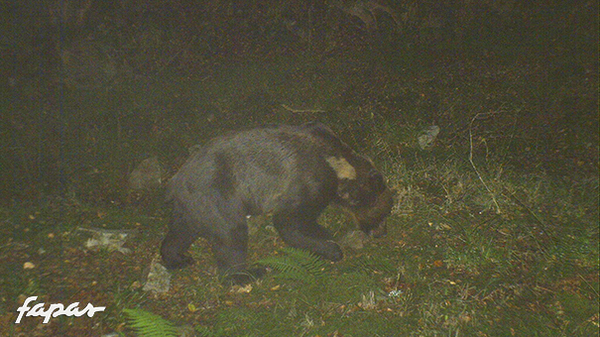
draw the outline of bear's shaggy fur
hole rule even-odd
[[[271,214],[275,228],[286,243],[293,247],[307,250],[332,261],[337,261],[343,258],[342,251],[325,228],[317,224],[317,218],[329,204],[341,207],[355,220],[362,231],[375,237],[385,234],[384,218],[389,214],[393,205],[392,193],[387,187],[381,173],[375,169],[370,160],[354,152],[327,127],[319,123],[309,123],[298,126],[282,126],[253,129],[218,137],[207,144],[196,148],[188,160],[168,183],[168,197],[173,204],[174,214],[161,248],[162,259],[168,268],[179,268],[193,262],[185,253],[198,236],[206,237],[211,244],[219,271],[228,275],[242,275],[246,268],[248,231],[246,220],[247,215]]]

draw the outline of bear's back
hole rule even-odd
[[[197,192],[200,198],[206,195],[219,195],[225,199],[235,197],[245,204],[249,214],[258,214],[275,210],[286,201],[282,202],[281,198],[293,198],[299,194],[308,197],[322,194],[325,187],[335,192],[336,181],[335,174],[323,157],[325,152],[329,152],[330,145],[324,142],[324,138],[316,136],[312,132],[313,128],[306,125],[298,126],[283,126],[254,129],[232,133],[215,138],[206,144],[198,147],[179,171],[169,182],[169,194],[171,198],[187,200]],[[323,180],[329,182],[322,185]]]

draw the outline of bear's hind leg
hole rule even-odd
[[[237,226],[229,231],[225,238],[216,238],[212,245],[213,254],[216,260],[219,271],[224,274],[240,271],[245,269],[246,265],[248,236],[246,224],[245,226]]]
[[[282,238],[287,244],[295,248],[307,250],[326,259],[333,261],[338,261],[343,258],[343,254],[338,244],[332,241],[332,237],[328,231],[317,223],[316,218],[300,214],[274,214],[273,219],[274,225]]]
[[[230,281],[235,284],[243,285],[251,282],[256,279],[261,277],[264,273],[264,269],[246,269],[247,265],[248,233],[247,225],[244,218],[235,226],[225,232],[224,237],[216,238],[212,244],[212,249],[217,265],[219,273],[225,277],[225,280]]]

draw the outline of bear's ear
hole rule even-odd
[[[372,188],[375,192],[380,192],[386,189],[386,186],[385,181],[383,176],[380,172],[375,169],[372,169],[369,173],[369,182]]]
[[[356,170],[346,159],[342,157],[338,158],[334,157],[327,157],[326,160],[330,167],[335,171],[336,175],[339,180],[355,180],[357,176]]]

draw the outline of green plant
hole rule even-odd
[[[124,309],[123,312],[127,315],[128,326],[132,328],[139,336],[148,337],[156,336],[161,337],[178,336],[179,334],[177,329],[172,322],[166,320],[159,316],[140,309]]]
[[[328,263],[317,256],[309,252],[303,250],[286,247],[283,250],[284,255],[270,257],[257,261],[258,264],[268,267],[270,267],[279,272],[276,277],[292,279],[308,283],[314,283],[314,282],[322,279]]]

